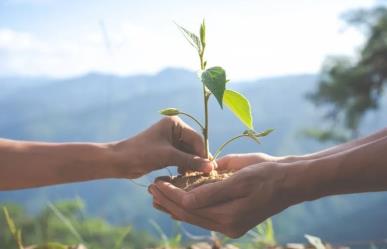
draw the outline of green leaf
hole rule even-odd
[[[206,28],[204,18],[203,21],[200,27],[200,39],[203,50],[204,49],[206,45]]]
[[[262,132],[256,133],[256,136],[259,137],[263,137],[268,135],[275,130],[271,128],[269,129],[268,129]]]
[[[5,215],[6,222],[11,233],[15,236],[17,233],[16,225],[15,224],[13,220],[10,216],[7,208],[5,207],[3,207],[4,217]]]
[[[201,43],[199,37],[195,34],[189,31],[183,27],[175,23],[179,29],[183,34],[184,36],[191,45],[195,48],[196,48],[199,53],[201,52],[202,46],[201,48]]]
[[[166,108],[161,110],[160,109],[159,113],[166,116],[175,116],[181,113],[180,112],[178,109],[174,108]]]
[[[226,78],[226,74],[224,69],[218,66],[214,67],[213,67],[206,70],[202,73],[201,78],[203,83],[210,91],[215,97],[222,109],[223,107],[223,97],[225,90]]]
[[[257,142],[259,145],[260,143],[259,138],[262,137],[269,135],[273,130],[274,132],[274,129],[268,129],[262,132],[257,132],[251,129],[247,130],[246,130],[242,133]]]
[[[256,137],[256,133],[255,131],[250,129],[251,130],[245,130],[243,133],[243,134],[248,136],[248,137],[252,139],[259,144],[260,144],[260,142],[257,136]]]
[[[19,249],[23,249],[24,248],[22,242],[21,234],[21,230],[16,227],[15,223],[9,214],[8,209],[5,207],[3,207],[3,210],[6,222],[11,233]]]
[[[224,94],[223,99],[224,104],[233,112],[235,116],[237,116],[247,128],[252,129],[253,129],[253,119],[249,102],[243,95],[235,91],[231,90],[225,90]]]

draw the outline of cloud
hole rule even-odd
[[[14,51],[26,50],[31,49],[31,48],[35,42],[32,37],[29,33],[17,32],[10,29],[0,29],[0,49]]]
[[[42,75],[58,77],[67,77],[97,71],[118,74],[154,73],[166,67],[183,67],[194,70],[198,70],[198,61],[194,51],[185,40],[172,23],[155,23],[166,18],[154,19],[150,24],[143,22],[139,25],[127,20],[121,20],[113,24],[95,21],[95,26],[82,29],[70,27],[62,32],[43,32],[39,33],[23,32],[12,29],[0,29],[0,74],[35,75]],[[340,25],[336,15],[315,17],[316,13],[305,13],[299,16],[286,13],[280,16],[246,15],[242,18],[229,19],[227,13],[218,13],[214,16],[209,15],[208,22],[208,50],[206,54],[210,66],[220,65],[226,69],[230,79],[253,79],[257,77],[273,75],[312,72],[318,71],[322,62],[327,55],[340,53],[351,53],[356,45],[361,44],[363,39],[360,34],[352,30],[343,34],[339,34],[338,29]],[[283,20],[287,20],[285,28]]]
[[[2,55],[2,62],[0,65],[0,74],[35,75],[42,75],[60,77],[66,77],[86,73],[92,71],[99,71],[120,74],[128,74],[141,72],[146,73],[153,73],[164,68],[166,63],[169,64],[174,61],[179,61],[180,54],[170,52],[172,42],[170,38],[158,32],[148,30],[140,26],[137,26],[130,23],[123,23],[120,25],[110,29],[86,33],[76,39],[66,40],[52,38],[48,41],[31,33],[24,32],[20,32],[10,29],[0,29],[0,55]],[[107,47],[107,39],[109,44]]]
[[[20,4],[39,5],[49,4],[60,1],[61,0],[6,0],[6,3],[10,5],[20,5]]]

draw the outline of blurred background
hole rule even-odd
[[[158,110],[167,107],[177,107],[198,116],[202,115],[201,86],[196,74],[199,68],[196,53],[177,29],[174,21],[193,31],[198,31],[200,22],[205,18],[207,26],[207,57],[209,66],[219,65],[225,68],[233,88],[245,94],[251,102],[256,129],[274,128],[275,132],[264,140],[259,146],[249,141],[240,141],[226,149],[225,153],[263,152],[275,155],[301,154],[315,151],[355,137],[369,134],[387,126],[387,97],[384,91],[387,77],[387,2],[371,0],[339,0],[311,1],[301,0],[185,1],[63,0],[0,0],[0,137],[13,139],[63,142],[74,141],[109,141],[127,138],[141,131],[160,119]],[[181,240],[187,239],[186,233],[179,233],[180,229],[168,216],[153,209],[146,189],[127,180],[103,180],[16,191],[0,191],[0,203],[8,207],[23,231],[25,239],[31,244],[55,240],[65,243],[76,243],[79,238],[70,232],[55,215],[56,208],[73,221],[83,240],[94,241],[93,248],[113,248],[108,245],[124,235],[128,248],[144,248],[158,243],[160,229],[168,236],[181,236]],[[387,193],[373,193],[331,197],[294,206],[273,218],[276,236],[280,243],[303,241],[304,233],[313,234],[333,243],[370,245],[387,239]],[[229,137],[244,129],[228,110],[221,111],[213,101],[210,110],[210,140],[213,149]],[[9,248],[11,242],[4,220],[0,218],[0,248]],[[142,184],[149,184],[157,175],[168,175],[168,171],[162,170],[137,180]],[[184,229],[195,235],[205,235],[209,232],[184,224]]]

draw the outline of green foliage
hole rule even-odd
[[[261,237],[261,241],[266,245],[269,246],[273,246],[277,244],[276,237],[275,239],[275,234],[273,224],[271,219],[267,219],[267,220],[256,227],[257,232],[260,237]]]
[[[203,46],[202,48],[202,43],[200,39],[199,39],[197,35],[189,31],[183,27],[177,24],[176,24],[177,26],[180,30],[189,43],[199,52],[197,53],[201,53]],[[205,28],[204,27],[203,32],[205,32]],[[203,34],[203,37],[205,37],[205,34]],[[202,25],[204,25],[204,20],[203,23]],[[201,31],[202,33],[202,28]],[[202,37],[202,34],[201,35]]]
[[[9,214],[8,209],[5,207],[3,207],[4,216],[10,232],[14,238],[15,241],[19,249],[23,249],[24,247],[22,241],[22,233],[20,228],[19,230],[16,226],[14,221]]]
[[[182,247],[182,237],[180,233],[176,233],[174,236],[168,237],[164,232],[160,226],[160,225],[155,222],[154,220],[150,220],[151,225],[153,226],[159,235],[161,239],[161,241],[160,245],[162,248],[169,249],[178,249]]]
[[[167,116],[175,116],[181,113],[180,112],[178,109],[174,108],[166,108],[164,109],[163,109],[159,111],[160,113],[161,114]]]
[[[66,246],[59,243],[51,242],[45,244],[44,245],[40,245],[34,248],[35,249],[70,249],[70,246]]]
[[[2,238],[0,241],[0,248],[15,248],[15,243],[13,238],[13,231],[23,230],[23,240],[25,245],[41,245],[37,248],[56,249],[69,248],[64,245],[75,245],[81,242],[89,248],[98,249],[102,249],[111,248],[115,249],[130,248],[149,248],[156,245],[156,240],[148,234],[144,232],[134,230],[130,227],[113,226],[102,219],[83,216],[84,205],[82,201],[78,200],[73,201],[63,201],[53,204],[43,210],[32,218],[20,211],[20,207],[16,205],[7,205],[9,213],[0,219],[0,228],[7,226],[7,221],[10,222],[12,230],[8,232],[2,233]],[[16,228],[16,223],[20,229]]]
[[[274,227],[271,219],[267,219],[262,223],[255,227],[255,229],[250,230],[247,235],[251,237],[251,239],[243,240],[243,242],[239,244],[241,248],[258,249],[271,248],[275,248],[275,246],[279,244],[278,243],[276,239]]]
[[[322,68],[321,77],[318,88],[315,92],[309,94],[308,98],[318,106],[324,106],[328,108],[325,117],[336,125],[340,129],[350,131],[350,135],[345,137],[346,140],[357,136],[360,123],[365,114],[369,111],[378,109],[380,100],[387,82],[387,8],[383,7],[379,7],[371,10],[364,10],[352,11],[345,16],[348,23],[356,26],[362,30],[367,37],[365,44],[360,50],[358,55],[352,58],[343,56],[331,57],[327,59]],[[316,138],[323,140],[337,140],[336,134],[329,135],[330,132],[335,133],[332,129],[323,131],[323,134],[317,134]],[[339,135],[341,140],[344,135]]]
[[[275,130],[273,129],[268,129],[262,132],[257,132],[253,130],[247,130],[243,132],[243,135],[247,136],[252,139],[258,143],[260,143],[259,139],[260,137],[264,137],[268,135]]]
[[[23,240],[26,245],[36,245],[34,249],[69,249],[79,244],[78,238],[73,233],[65,223],[69,222],[83,240],[83,244],[90,249],[104,249],[108,248],[117,249],[133,249],[154,248],[177,249],[184,248],[184,244],[189,242],[184,241],[180,229],[177,229],[172,236],[167,236],[159,225],[153,221],[149,221],[153,226],[159,235],[161,239],[154,239],[148,234],[142,232],[136,231],[130,227],[113,226],[101,219],[81,216],[84,205],[80,199],[69,201],[62,201],[51,205],[58,211],[53,211],[53,207],[48,207],[33,217],[28,217],[18,205],[7,204],[8,208],[4,208],[4,216],[0,216],[0,229],[9,225],[9,230],[4,229],[1,235],[0,248],[15,248],[15,242],[12,237],[14,232],[23,230]],[[219,234],[212,232],[210,240],[219,242],[220,245],[233,244],[238,245],[242,248],[251,249],[275,248],[278,244],[272,222],[269,218],[254,229],[249,231],[246,236],[238,240],[232,240]],[[319,238],[310,235],[306,235],[307,240],[317,249],[325,249],[324,245]],[[41,227],[42,219],[45,219],[47,234],[47,241],[43,241]],[[61,216],[66,215],[65,219],[59,217],[55,212],[60,212]],[[21,242],[21,235],[18,235],[17,239]],[[18,249],[24,249],[21,243]],[[179,224],[177,222],[177,228],[181,228]],[[209,240],[203,238],[199,240]]]
[[[231,90],[226,90],[224,94],[223,101],[226,106],[241,120],[246,127],[250,129],[254,129],[253,124],[253,118],[252,116],[250,104],[248,100],[241,94],[235,91]]]
[[[208,135],[209,131],[208,127],[208,101],[211,95],[215,97],[221,108],[223,109],[223,104],[225,104],[238,119],[250,130],[248,133],[244,133],[233,138],[224,143],[216,152],[213,161],[219,155],[223,148],[231,142],[241,137],[249,136],[258,142],[256,134],[259,134],[254,131],[252,113],[249,101],[241,94],[232,90],[226,89],[226,83],[230,80],[227,80],[225,71],[221,66],[216,66],[206,69],[207,65],[207,62],[204,58],[204,54],[206,46],[206,28],[204,19],[200,26],[199,37],[195,34],[189,31],[180,25],[176,24],[190,44],[197,50],[199,56],[201,73],[200,77],[203,85],[204,109],[204,125],[198,119],[187,113],[181,112],[174,108],[168,108],[160,111],[161,115],[173,116],[181,114],[185,115],[194,120],[202,129],[205,145],[205,155],[209,158],[208,139]]]
[[[81,236],[75,228],[72,223],[68,218],[66,218],[65,214],[60,211],[61,210],[56,207],[51,203],[49,203],[48,206],[53,212],[62,222],[68,229],[75,238],[80,242],[84,242]],[[65,207],[73,207],[70,205],[65,205]],[[67,204],[69,203],[64,203]],[[83,205],[82,206],[83,208]]]
[[[205,49],[206,45],[206,29],[205,22],[204,19],[200,27],[200,39],[203,51]]]
[[[218,66],[216,66],[208,69],[202,73],[201,78],[203,83],[215,97],[221,107],[222,109],[223,107],[223,96],[225,91],[226,79],[226,74],[224,69]]]

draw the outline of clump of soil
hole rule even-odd
[[[171,183],[177,187],[182,189],[188,191],[201,185],[220,181],[224,180],[231,176],[234,173],[231,171],[218,171],[214,170],[209,173],[197,172],[198,171],[191,172],[187,172],[183,175],[180,175],[172,177],[171,182]]]

